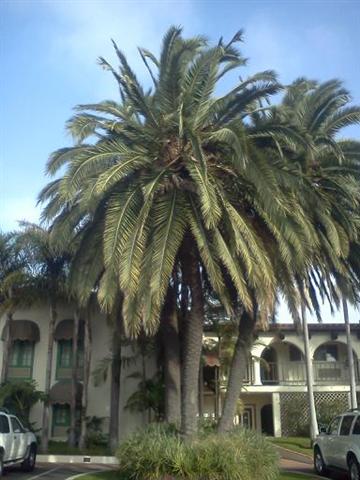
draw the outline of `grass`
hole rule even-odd
[[[274,444],[279,446],[293,451],[297,453],[301,453],[312,457],[312,453],[311,442],[309,438],[297,437],[282,437],[280,438],[272,438],[271,440]]]

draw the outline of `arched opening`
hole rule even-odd
[[[262,356],[261,378],[264,385],[273,384],[304,384],[306,379],[305,370],[304,356],[301,350],[291,342],[277,340],[264,350]]]
[[[315,383],[325,383],[330,382],[338,384],[345,384],[349,382],[350,378],[350,371],[349,367],[347,346],[345,343],[337,341],[329,341],[322,344],[315,350],[313,358],[314,376]],[[353,351],[354,358],[355,372],[356,379],[359,380],[359,363],[356,353]]]
[[[262,433],[269,436],[274,436],[274,430],[273,413],[273,409],[271,404],[267,404],[261,408],[261,425]]]
[[[261,380],[264,385],[274,384],[278,384],[278,378],[277,357],[276,350],[272,346],[268,346],[263,352],[261,356],[262,361],[261,364]]]

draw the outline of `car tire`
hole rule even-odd
[[[34,470],[36,463],[36,458],[37,450],[35,445],[31,445],[27,458],[22,462],[21,466],[23,471],[28,472],[30,472]]]
[[[349,459],[348,463],[349,469],[349,476],[350,480],[360,480],[360,466],[358,462],[354,456],[351,456]]]
[[[314,453],[314,468],[317,474],[321,476],[326,476],[328,472],[328,469],[321,452],[319,448],[315,446]]]

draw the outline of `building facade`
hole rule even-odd
[[[308,415],[303,340],[292,324],[272,325],[267,332],[259,332],[250,356],[238,414],[235,421],[265,434],[278,436],[299,434],[308,425]],[[310,341],[314,380],[315,400],[319,410],[328,410],[332,405],[345,409],[349,406],[349,374],[345,330],[345,326],[341,324],[310,324]],[[8,380],[34,380],[39,390],[44,390],[48,339],[49,312],[47,307],[38,307],[15,312],[11,328],[12,347],[8,372]],[[74,308],[70,305],[62,305],[59,309],[54,341],[52,383],[50,394],[51,410],[51,434],[54,439],[65,439],[70,425],[70,406],[73,326]],[[120,435],[122,439],[149,420],[147,413],[134,413],[125,408],[129,396],[137,390],[141,374],[151,378],[156,371],[155,358],[146,356],[145,361],[136,350],[129,346],[125,353],[129,361],[125,362],[122,371],[120,397]],[[220,414],[225,392],[226,381],[220,359],[214,354],[206,354],[202,374],[203,389],[200,408],[205,417],[215,417]],[[94,371],[109,358],[112,336],[103,314],[94,311],[91,316],[92,338],[91,370]],[[92,378],[89,387],[89,399],[87,415],[104,418],[104,431],[108,429],[110,405],[110,385],[109,376],[96,386]],[[357,388],[360,396],[360,325],[354,324],[352,328],[353,345],[356,368]],[[79,393],[82,387],[83,345],[83,331],[80,327],[78,351],[76,362],[78,370]],[[42,404],[38,403],[32,410],[30,419],[37,428],[41,428]],[[205,343],[211,338],[216,344],[216,337],[208,332],[204,336]],[[0,369],[2,364],[3,341],[0,345]],[[0,333],[4,328],[4,318],[0,318]]]

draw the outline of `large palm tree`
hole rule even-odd
[[[274,193],[275,182],[261,152],[257,150],[257,133],[248,128],[246,120],[250,114],[261,107],[260,102],[279,90],[274,72],[264,72],[239,83],[227,94],[217,98],[212,95],[218,82],[228,71],[246,63],[233,44],[242,39],[239,33],[227,45],[221,41],[214,47],[208,47],[204,38],[182,39],[180,28],[171,28],[164,38],[161,56],[157,60],[149,51],[139,50],[155,84],[151,92],[144,92],[121,51],[115,46],[121,67],[117,72],[102,58],[100,64],[113,73],[120,86],[121,102],[107,102],[79,107],[82,111],[69,122],[68,127],[80,144],[54,153],[48,164],[48,173],[55,174],[61,166],[66,165],[66,175],[50,185],[42,197],[49,201],[46,212],[48,218],[63,214],[64,209],[70,210],[69,224],[76,228],[91,214],[93,219],[92,226],[102,244],[105,270],[99,289],[99,297],[104,308],[111,309],[114,298],[112,292],[119,284],[125,295],[123,314],[127,331],[134,336],[144,327],[150,333],[158,327],[161,310],[175,264],[179,264],[188,287],[189,305],[185,331],[183,382],[183,431],[187,436],[196,430],[198,369],[193,367],[200,363],[203,318],[202,277],[204,271],[228,311],[232,308],[224,281],[231,281],[246,309],[253,309],[249,286],[257,288],[263,313],[271,302],[273,283],[272,269],[260,236],[254,228],[251,217],[252,196],[259,192],[259,203],[264,204],[265,191]],[[279,137],[283,131],[261,131],[261,139]],[[95,135],[98,139],[95,144],[84,144],[84,140]]]
[[[244,65],[245,61],[235,45],[242,39],[241,31],[227,44],[221,39],[216,46],[209,46],[204,38],[183,39],[180,28],[172,27],[165,35],[159,59],[145,49],[138,49],[154,85],[145,92],[121,51],[114,45],[120,65],[116,70],[102,58],[100,64],[113,74],[119,86],[121,98],[119,102],[109,101],[78,107],[79,111],[67,124],[78,144],[55,152],[48,163],[48,173],[55,174],[64,167],[66,172],[42,192],[41,199],[46,202],[45,217],[61,224],[63,233],[85,230],[78,251],[81,258],[93,256],[91,275],[82,282],[84,291],[92,285],[95,277],[99,279],[98,298],[103,308],[112,311],[119,288],[124,292],[123,316],[126,333],[135,336],[144,330],[151,333],[157,329],[172,275],[179,270],[187,306],[183,322],[182,431],[187,437],[196,431],[198,377],[204,316],[204,283],[208,281],[229,314],[239,302],[253,322],[266,322],[271,311],[277,288],[283,292],[294,315],[298,315],[299,299],[295,285],[295,276],[306,277],[315,263],[321,273],[325,267],[325,256],[317,253],[321,244],[334,264],[344,253],[342,241],[350,227],[346,224],[347,208],[340,209],[336,228],[328,213],[335,204],[329,190],[335,183],[330,173],[319,180],[314,166],[313,151],[329,156],[338,150],[320,135],[315,142],[296,121],[289,92],[282,108],[276,109],[267,106],[268,99],[280,90],[274,72],[265,71],[238,82],[231,91],[221,96],[215,94],[217,86],[228,72]],[[344,203],[351,192],[342,184]],[[226,412],[229,419],[235,406],[232,400]],[[351,145],[345,144],[341,151],[349,150]]]

